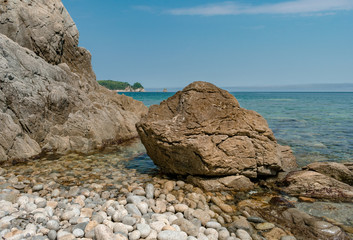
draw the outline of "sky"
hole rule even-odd
[[[80,46],[87,48],[92,53],[92,64],[98,80],[112,80],[125,81],[130,83],[139,82],[146,88],[172,88],[183,87],[194,81],[209,81],[220,87],[247,86],[272,86],[325,83],[353,83],[353,0],[294,0],[290,1],[260,0],[211,1],[204,0],[62,0],[78,28],[80,33]]]

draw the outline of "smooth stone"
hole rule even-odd
[[[147,214],[149,206],[148,205],[146,202],[141,202],[137,204],[137,207],[140,211],[142,215]]]
[[[255,226],[257,230],[269,230],[275,227],[276,226],[272,223],[264,222],[266,223],[260,223]]]
[[[114,226],[113,231],[114,229],[114,233],[121,233],[125,235],[127,235],[129,231],[128,230],[127,225],[126,225],[122,223],[116,223]]]
[[[132,232],[129,234],[129,240],[136,240],[140,239],[141,234],[139,230],[136,230]]]
[[[94,231],[96,239],[97,240],[116,240],[116,237],[113,232],[110,228],[102,224],[100,224],[95,227]]]
[[[180,232],[168,230],[164,231],[161,231],[157,236],[158,240],[187,240],[187,234],[184,232]]]
[[[282,236],[280,240],[298,240],[293,236]]]
[[[199,228],[198,228],[191,222],[185,219],[177,219],[172,223],[178,225],[182,231],[186,232],[189,236],[197,236],[199,233]]]
[[[134,226],[137,220],[133,217],[126,216],[125,218],[124,216],[122,223],[126,225]]]
[[[127,203],[131,203],[136,205],[142,201],[142,197],[138,196],[130,195],[132,196],[127,197]]]
[[[242,229],[238,229],[236,232],[236,236],[242,240],[252,240],[251,235],[250,237],[249,233]]]
[[[59,230],[60,226],[59,222],[55,220],[49,220],[46,225],[47,228],[51,230],[55,230],[55,231]]]
[[[267,221],[259,217],[253,216],[251,216],[246,219],[250,222],[257,223],[264,223]]]
[[[220,223],[214,221],[210,221],[206,223],[206,227],[208,228],[219,229],[222,227]]]
[[[219,240],[227,240],[230,235],[229,231],[225,229],[222,229],[224,230],[220,230],[218,233],[218,236]]]
[[[136,206],[137,205],[131,204],[127,204],[125,207],[125,208],[129,214],[130,213],[132,215],[142,216],[141,212],[140,211]]]
[[[55,230],[50,230],[48,234],[48,238],[51,240],[55,240],[57,236],[57,234]]]
[[[43,184],[38,184],[34,186],[33,186],[32,190],[33,188],[33,191],[39,191],[43,189]]]
[[[154,188],[153,184],[148,183],[146,186],[145,190],[146,194],[146,198],[149,199],[153,199],[154,197]]]
[[[79,238],[84,236],[84,231],[81,229],[77,228],[73,230],[73,233],[75,237]]]
[[[176,212],[185,212],[189,207],[185,204],[176,204],[174,207]]]
[[[142,239],[143,238],[145,238],[150,234],[151,230],[151,227],[147,224],[137,224],[137,230],[139,230],[141,234]]]

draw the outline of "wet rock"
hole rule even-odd
[[[266,230],[264,231],[269,230],[275,227],[276,226],[272,223],[264,222],[266,223],[262,223],[256,224],[255,228],[258,230],[262,230],[262,231],[264,230]]]
[[[323,175],[323,174],[311,171],[296,171],[298,172],[293,172],[287,175],[283,182],[284,186],[283,191],[292,195],[299,196],[297,195],[308,197],[323,199],[328,199],[338,201],[349,202],[353,202],[353,187],[346,184],[338,181],[333,178]]]
[[[237,237],[241,239],[242,240],[252,240],[251,235],[250,237],[249,233],[242,229],[238,229],[236,232]]]
[[[188,235],[193,236],[197,236],[199,234],[199,230],[194,224],[189,221],[185,219],[177,219],[172,223],[178,225],[182,231],[187,233]]]
[[[353,185],[353,173],[348,167],[343,164],[334,162],[316,162],[310,164],[303,168],[309,170],[318,172],[325,175],[333,178],[337,180],[345,183],[349,185]]]
[[[235,191],[248,191],[254,188],[254,184],[250,181],[250,179],[244,176],[240,175],[241,176],[230,176],[219,178],[204,178],[198,177],[188,176],[187,180],[193,184],[198,186],[206,191],[210,191],[211,192],[228,190]]]
[[[241,108],[235,98],[229,93],[209,83],[203,82],[194,82],[167,100],[162,102],[159,106],[155,105],[150,108],[148,114],[137,125],[139,134],[148,154],[164,173],[187,175],[221,176],[241,174],[255,179],[258,175],[274,175],[288,166],[282,166],[289,163],[283,159],[296,163],[292,153],[278,145],[266,121],[258,113]]]

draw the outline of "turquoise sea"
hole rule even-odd
[[[243,108],[254,110],[261,114],[267,120],[270,127],[273,131],[279,143],[291,146],[297,159],[298,163],[302,166],[315,161],[331,161],[342,162],[353,161],[353,93],[314,93],[302,92],[298,93],[290,92],[235,92],[231,93],[236,97]],[[147,106],[158,104],[162,101],[173,95],[175,93],[149,92],[143,93],[122,93],[142,102]]]

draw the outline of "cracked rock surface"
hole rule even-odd
[[[279,171],[287,171],[296,167],[295,159],[290,148],[278,144],[265,119],[256,112],[241,108],[235,97],[226,91],[206,82],[194,82],[159,105],[151,106],[147,115],[137,125],[139,134],[148,154],[163,172],[173,174],[209,176],[223,176],[240,174],[252,178],[274,175]]]
[[[125,96],[119,95],[99,86],[92,71],[89,52],[78,46],[78,32],[74,23],[59,0],[45,0],[26,1],[15,0],[11,1],[0,1],[0,139],[0,163],[26,160],[44,152],[68,153],[72,151],[86,153],[109,144],[133,138],[138,136],[135,125],[148,110],[142,103]]]

